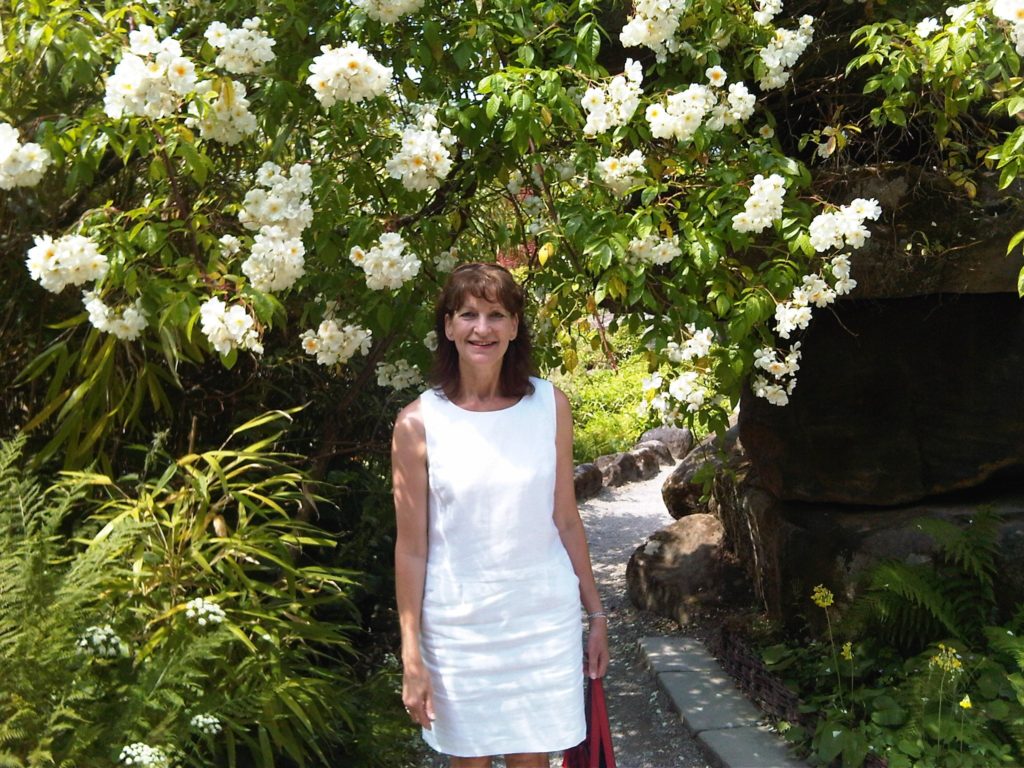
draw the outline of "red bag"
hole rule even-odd
[[[586,711],[587,733],[586,739],[579,745],[564,752],[562,768],[616,768],[610,733],[610,728],[602,682],[600,678],[588,679],[586,698]]]

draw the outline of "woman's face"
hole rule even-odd
[[[510,342],[517,337],[518,319],[501,304],[468,294],[461,307],[445,317],[445,331],[447,338],[455,344],[461,362],[485,365],[500,364]]]

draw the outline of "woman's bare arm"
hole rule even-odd
[[[428,485],[425,431],[418,399],[401,411],[396,420],[392,444],[393,489],[397,528],[395,551],[396,599],[400,624],[403,671],[403,702],[413,720],[428,729],[434,715],[430,679],[422,660],[420,649],[420,626],[427,558]]]
[[[592,613],[602,611],[601,599],[594,579],[586,536],[575,498],[573,452],[573,431],[571,409],[567,397],[555,387],[556,413],[556,478],[554,519],[561,538],[580,584],[581,601],[586,611]],[[606,616],[590,620],[587,651],[589,663],[588,674],[592,677],[603,677],[607,669],[609,658]]]

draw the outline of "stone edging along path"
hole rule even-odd
[[[763,725],[764,717],[760,710],[738,691],[732,679],[706,650],[700,640],[684,637],[647,637],[640,641],[641,652],[661,689],[667,693],[687,729],[719,766],[726,768],[797,768],[806,764],[792,757],[781,738]],[[626,762],[620,762],[621,768],[630,768]]]

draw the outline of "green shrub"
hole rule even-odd
[[[336,543],[315,527],[295,519],[310,500],[305,477],[290,465],[293,457],[272,450],[276,435],[259,437],[243,447],[190,454],[167,462],[156,471],[115,480],[100,474],[68,473],[47,489],[18,466],[22,441],[0,442],[0,702],[0,764],[18,766],[85,766],[103,768],[120,764],[123,747],[138,743],[154,748],[175,765],[326,765],[345,754],[345,743],[366,718],[367,686],[352,673],[354,573],[322,564],[320,557]],[[272,414],[237,428],[232,441],[253,435],[285,414]],[[162,458],[154,452],[146,466],[157,467]],[[151,753],[149,765],[164,765],[159,754]],[[375,681],[370,696],[386,682]]]
[[[581,344],[576,366],[570,374],[552,375],[553,380],[566,394],[572,406],[574,418],[574,460],[578,463],[590,461],[599,456],[630,449],[642,433],[652,425],[650,417],[640,410],[644,402],[642,386],[643,379],[648,375],[647,359],[634,338],[623,330],[612,337],[611,342],[619,356],[614,366],[607,361],[601,352]]]

